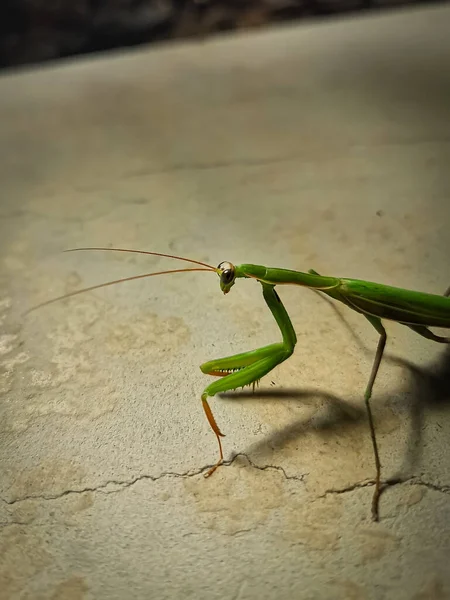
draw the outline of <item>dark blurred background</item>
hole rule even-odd
[[[247,29],[267,26],[276,22],[284,22],[310,18],[328,18],[342,14],[385,10],[406,5],[431,4],[428,0],[226,0],[0,0],[0,68],[4,68],[53,60],[58,58],[171,39],[210,36],[217,32]]]

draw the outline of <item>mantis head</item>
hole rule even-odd
[[[236,277],[236,269],[234,265],[230,262],[224,261],[218,265],[216,271],[220,278],[220,287],[223,293],[226,294],[230,291],[231,287],[234,285]]]

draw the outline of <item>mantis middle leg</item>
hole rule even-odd
[[[224,436],[217,425],[207,400],[208,396],[213,397],[218,393],[232,390],[249,385],[254,384],[273,369],[292,355],[297,341],[295,332],[288,314],[273,285],[261,282],[263,289],[263,296],[279,327],[282,335],[282,342],[273,344],[251,351],[209,361],[199,366],[203,373],[221,377],[221,379],[207,386],[202,395],[202,402],[208,421],[218,440],[220,457],[216,465],[207,472],[206,476],[210,476],[223,461],[223,452],[220,437]]]
[[[372,517],[374,521],[379,521],[379,499],[381,492],[381,465],[376,437],[373,417],[370,403],[373,387],[376,379],[383,355],[387,339],[386,331],[379,318],[369,315],[363,313],[366,318],[372,325],[380,335],[375,357],[367,386],[364,394],[364,398],[368,419],[376,469],[375,488],[372,500]],[[308,272],[312,274],[319,275],[316,270],[310,269]],[[450,293],[450,287],[447,291]]]

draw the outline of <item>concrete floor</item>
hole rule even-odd
[[[210,262],[250,262],[372,280],[441,294],[449,284],[450,163],[450,10],[449,6],[293,28],[88,59],[0,77],[1,164],[0,373],[0,598],[11,600],[174,599],[450,599],[450,355],[445,348],[395,324],[388,324],[388,351],[375,387],[373,404],[385,480],[391,481],[381,499],[381,523],[370,521],[374,467],[363,397],[378,337],[367,321],[344,307],[334,307],[307,290],[284,287],[279,291],[298,331],[297,353],[262,381],[259,393],[232,394],[210,401],[225,439],[226,465],[208,480],[202,474],[217,458],[216,440],[203,414],[199,395],[211,380],[198,369],[203,361],[279,340],[279,334],[255,281],[239,281],[228,296],[221,295],[217,276],[193,273],[142,280],[87,293],[23,316],[25,309],[59,294],[119,277],[179,266],[172,260],[135,255],[60,251],[76,246],[109,245],[181,254]]]

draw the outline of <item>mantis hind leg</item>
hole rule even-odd
[[[450,338],[435,335],[434,333],[429,330],[426,326],[412,325],[406,325],[413,331],[425,338],[439,343],[450,343]]]
[[[405,323],[409,328],[418,334],[427,339],[440,343],[450,343],[450,338],[439,336],[436,335],[432,332],[425,326],[419,326],[410,325]],[[443,295],[445,297],[450,297],[450,285],[446,290]]]
[[[214,360],[202,364],[200,368],[204,373],[221,377],[221,379],[210,384],[204,391],[201,398],[203,407],[209,423],[217,438],[219,447],[219,461],[206,473],[207,477],[211,475],[223,461],[223,452],[220,438],[224,436],[218,427],[207,400],[208,396],[213,397],[218,393],[232,390],[254,384],[278,365],[292,355],[297,339],[289,316],[273,286],[261,282],[263,289],[263,296],[275,319],[282,333],[283,341],[251,351]]]

